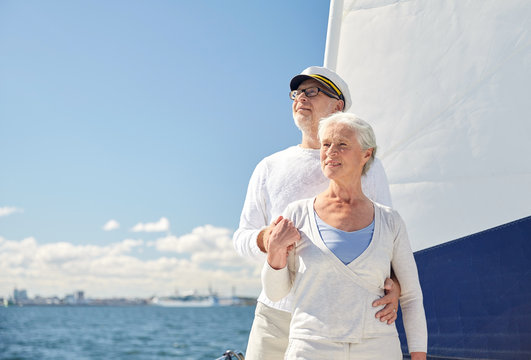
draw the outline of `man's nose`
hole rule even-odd
[[[298,93],[295,100],[304,102],[308,100],[308,98],[305,92],[304,91],[300,91],[302,92]]]

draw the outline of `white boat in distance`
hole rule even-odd
[[[213,295],[189,295],[185,296],[178,296],[158,297],[154,297],[151,302],[152,305],[167,307],[210,307],[219,305],[219,300],[217,296]]]

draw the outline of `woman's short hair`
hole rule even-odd
[[[321,120],[319,124],[318,136],[321,139],[328,126],[335,124],[345,124],[356,133],[357,140],[363,150],[373,149],[371,157],[363,167],[362,174],[366,174],[371,165],[374,160],[377,148],[375,135],[371,126],[365,121],[353,114],[349,113],[338,112]]]

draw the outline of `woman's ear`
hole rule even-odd
[[[364,159],[369,160],[372,155],[374,148],[370,148],[366,150],[365,149]]]

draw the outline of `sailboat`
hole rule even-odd
[[[417,262],[428,324],[428,359],[531,359],[531,200],[531,0],[407,0],[331,0],[324,65],[340,74],[349,84],[353,104],[350,110],[373,125],[379,146],[377,156],[382,160],[389,179],[394,206],[405,220]],[[399,325],[404,354],[408,353],[403,328]]]

